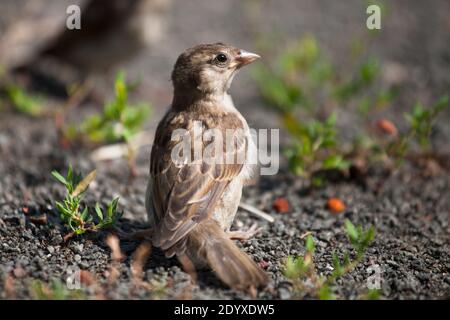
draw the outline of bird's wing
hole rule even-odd
[[[178,143],[169,139],[173,128],[166,120],[166,127],[161,126],[152,149],[151,160],[151,175],[153,179],[153,202],[158,222],[154,232],[153,241],[154,245],[164,250],[168,256],[184,251],[186,236],[198,223],[209,216],[231,180],[241,173],[248,143],[246,134],[237,130],[233,140],[234,148],[226,147],[226,142],[221,149],[223,155],[211,148],[209,153],[211,161],[207,161],[203,158],[192,162],[176,163],[171,159],[172,152]],[[195,141],[202,138],[198,135],[194,136],[192,128],[188,126],[187,133],[191,138],[192,143],[189,152],[193,157]],[[240,120],[238,118],[225,121],[233,126],[241,126]],[[204,152],[210,143],[214,144],[220,141],[199,142]],[[219,155],[226,159],[234,159],[233,164],[225,161],[219,162]],[[225,141],[225,128],[221,127],[220,131]]]

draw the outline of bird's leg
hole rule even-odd
[[[231,240],[236,240],[244,241],[248,240],[256,235],[262,231],[262,228],[258,228],[258,227],[257,223],[255,223],[247,230],[242,230],[228,231],[227,234]]]

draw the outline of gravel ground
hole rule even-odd
[[[450,298],[449,247],[450,177],[447,169],[434,176],[424,176],[424,171],[408,164],[399,171],[393,173],[375,168],[370,170],[365,188],[349,179],[334,182],[321,189],[309,190],[302,181],[282,172],[275,176],[264,177],[256,184],[245,189],[244,201],[269,212],[276,219],[273,224],[240,211],[234,227],[247,227],[256,221],[264,230],[259,236],[240,245],[257,261],[264,265],[272,280],[270,288],[257,294],[260,299],[286,299],[292,296],[292,286],[280,273],[280,263],[285,256],[304,253],[304,243],[300,236],[310,230],[317,242],[316,261],[318,271],[325,274],[331,271],[331,252],[348,248],[343,228],[343,219],[348,218],[356,224],[375,225],[377,232],[376,240],[368,250],[365,260],[358,268],[337,282],[336,291],[341,298],[355,298],[366,292],[367,268],[376,263],[381,269],[383,298],[400,299]],[[0,297],[30,298],[34,295],[29,289],[36,278],[48,283],[53,277],[65,282],[69,271],[76,267],[89,271],[104,287],[104,296],[108,298],[207,298],[228,299],[249,297],[223,287],[210,271],[199,271],[197,285],[190,285],[190,276],[183,272],[175,259],[166,260],[158,250],[153,251],[144,269],[144,280],[157,286],[159,290],[135,289],[130,274],[130,260],[139,243],[122,241],[120,247],[127,258],[117,266],[121,276],[110,286],[106,280],[111,263],[110,250],[104,241],[106,232],[72,239],[66,242],[62,239],[67,232],[60,224],[52,203],[63,196],[63,190],[49,177],[52,169],[65,170],[69,161],[85,173],[97,167],[99,176],[88,192],[88,201],[107,201],[115,195],[121,195],[120,205],[125,214],[119,225],[124,231],[145,228],[144,211],[145,182],[148,166],[148,146],[142,149],[138,157],[138,177],[129,181],[125,162],[120,160],[96,165],[90,161],[86,150],[60,151],[53,130],[48,130],[51,120],[36,120],[7,113],[1,118],[0,149],[0,247]],[[345,201],[347,208],[343,214],[333,215],[324,208],[328,197],[339,197]],[[290,204],[290,212],[282,214],[273,211],[272,203],[279,196],[286,197]],[[36,217],[47,215],[47,224],[40,224]],[[90,298],[94,295],[93,288],[84,290]],[[14,291],[9,285],[12,279]]]

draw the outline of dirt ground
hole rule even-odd
[[[446,162],[439,173],[430,176],[416,164],[406,163],[399,171],[391,172],[379,167],[370,168],[365,187],[346,177],[318,189],[308,189],[304,181],[289,174],[283,165],[278,175],[262,177],[256,184],[245,189],[243,200],[271,214],[276,220],[272,224],[240,210],[234,227],[248,227],[255,221],[264,229],[260,235],[239,245],[267,270],[272,280],[268,289],[257,293],[260,299],[288,299],[293,297],[292,285],[281,275],[281,261],[288,255],[304,254],[304,242],[300,237],[307,231],[311,231],[316,241],[316,263],[318,271],[323,274],[331,273],[332,253],[349,247],[342,224],[346,217],[356,224],[375,225],[377,235],[363,262],[356,270],[337,281],[336,292],[340,298],[355,299],[367,291],[368,266],[380,265],[383,299],[450,299],[450,225],[450,179],[448,151],[450,146],[450,113],[448,109],[438,121],[432,141]],[[47,282],[54,278],[66,281],[68,267],[73,266],[89,271],[107,288],[104,293],[107,298],[175,298],[218,299],[249,298],[245,295],[223,287],[211,272],[199,271],[197,285],[191,285],[189,275],[183,272],[176,259],[166,260],[158,250],[153,250],[144,270],[144,280],[152,283],[161,290],[134,289],[130,273],[131,255],[139,244],[132,241],[121,241],[121,248],[127,258],[119,264],[120,278],[112,286],[106,286],[106,278],[111,262],[109,247],[105,243],[105,233],[76,238],[64,243],[66,231],[60,223],[53,202],[63,197],[63,191],[51,177],[51,170],[66,171],[69,162],[85,173],[97,168],[98,175],[88,194],[88,201],[105,203],[118,194],[124,215],[118,225],[125,231],[145,228],[144,196],[149,164],[151,141],[139,150],[137,158],[137,177],[130,181],[126,161],[92,162],[89,149],[82,147],[65,150],[59,146],[52,119],[35,119],[7,110],[0,113],[0,297],[31,298],[30,284],[37,279]],[[150,48],[123,66],[131,78],[142,76],[142,84],[133,99],[152,101],[153,113],[146,127],[151,133],[171,99],[170,71],[177,55],[195,43],[224,41],[252,50],[256,31],[262,33],[275,30],[288,39],[298,38],[307,33],[312,33],[336,61],[345,67],[348,47],[353,38],[364,33],[365,10],[360,1],[346,1],[344,5],[334,1],[174,1],[168,17],[168,30],[163,42]],[[383,71],[384,80],[391,81],[389,70],[397,70],[402,90],[393,107],[384,113],[393,119],[402,119],[402,113],[418,100],[428,105],[450,89],[450,5],[447,1],[396,1],[389,4],[387,17],[380,33],[372,43],[369,52],[382,60],[387,69]],[[236,104],[254,128],[279,128],[278,119],[264,105],[248,72],[242,71],[236,78],[231,91]],[[324,208],[328,197],[338,197],[345,200],[347,208],[341,215],[332,215]],[[287,197],[291,210],[283,215],[272,210],[273,201],[280,196]],[[351,114],[341,111],[339,126],[355,130]],[[6,291],[8,275],[14,279],[14,293]],[[100,86],[111,87],[112,70]],[[35,218],[44,214],[48,217],[48,224],[39,224]],[[81,114],[89,113],[90,106],[79,106]],[[259,14],[252,14],[250,9],[259,3]],[[92,289],[86,289],[86,294],[93,297]]]

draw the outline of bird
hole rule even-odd
[[[234,105],[229,90],[233,78],[240,69],[258,59],[259,55],[219,42],[208,44],[200,44],[186,50],[176,60],[171,77],[173,85],[173,101],[157,127],[150,157],[150,176],[148,180],[145,200],[148,219],[150,225],[152,245],[164,251],[166,257],[188,258],[196,268],[210,267],[222,282],[232,289],[244,291],[253,290],[267,286],[269,277],[247,254],[240,250],[233,240],[246,240],[261,230],[253,226],[247,231],[230,231],[241,197],[244,184],[250,180],[255,173],[256,146],[251,136],[248,123]],[[199,123],[205,134],[212,131],[226,136],[227,129],[234,133],[232,141],[233,148],[229,148],[215,136],[208,140],[194,128]],[[173,156],[180,144],[180,139],[173,139],[173,133],[181,129],[192,144],[176,162]],[[214,150],[208,157],[191,158],[196,151],[194,146],[200,146],[201,151]],[[234,160],[223,162],[224,158]]]

